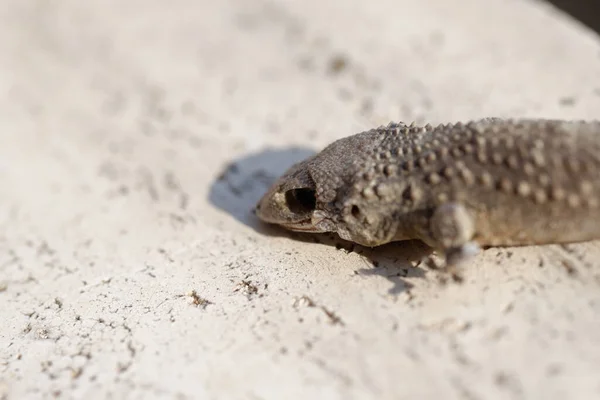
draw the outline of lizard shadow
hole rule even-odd
[[[208,197],[209,202],[218,208],[226,212],[243,224],[261,233],[273,234],[277,231],[260,222],[253,212],[258,201],[280,174],[296,163],[314,155],[315,151],[305,148],[294,147],[282,150],[269,149],[230,161],[220,173],[211,186]]]
[[[264,235],[286,237],[295,240],[334,247],[339,251],[354,252],[368,259],[373,267],[359,269],[354,273],[364,276],[379,276],[391,281],[393,285],[388,294],[398,294],[412,287],[411,278],[424,278],[425,270],[415,264],[431,253],[431,249],[419,241],[396,242],[373,248],[368,248],[343,240],[335,234],[316,234],[291,232],[279,227],[262,223],[254,214],[253,210],[260,198],[281,174],[294,164],[316,153],[315,151],[305,148],[294,147],[281,150],[269,149],[232,160],[219,174],[210,187],[208,199],[211,204],[229,214],[243,224]]]

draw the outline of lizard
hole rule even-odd
[[[342,239],[373,248],[394,241],[419,239],[442,256],[442,262],[446,267],[456,266],[469,260],[484,247],[536,245],[570,243],[600,239],[600,120],[520,119],[482,118],[463,122],[424,126],[395,122],[339,139],[316,154],[290,167],[268,190],[253,209],[262,222],[279,225],[291,231],[310,232],[336,232]]]

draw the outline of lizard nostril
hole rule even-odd
[[[353,217],[358,218],[358,217],[360,214],[360,210],[358,206],[354,205],[353,205],[351,209],[351,213]]]
[[[302,214],[313,211],[316,206],[316,202],[315,191],[311,189],[307,188],[299,188],[290,190],[285,193],[285,197],[288,208],[294,213]]]

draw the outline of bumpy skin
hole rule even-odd
[[[467,254],[478,245],[521,245],[577,242],[600,238],[600,121],[514,120],[488,118],[470,122],[424,127],[394,123],[336,141],[314,156],[292,167],[274,184],[257,205],[256,213],[263,221],[280,225],[290,230],[313,232],[337,232],[341,238],[374,247],[395,240],[419,239],[447,256]]]

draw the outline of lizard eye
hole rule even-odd
[[[316,201],[315,190],[308,188],[299,188],[290,190],[285,193],[285,197],[288,208],[294,213],[302,214],[310,212],[314,210],[316,206]]]

